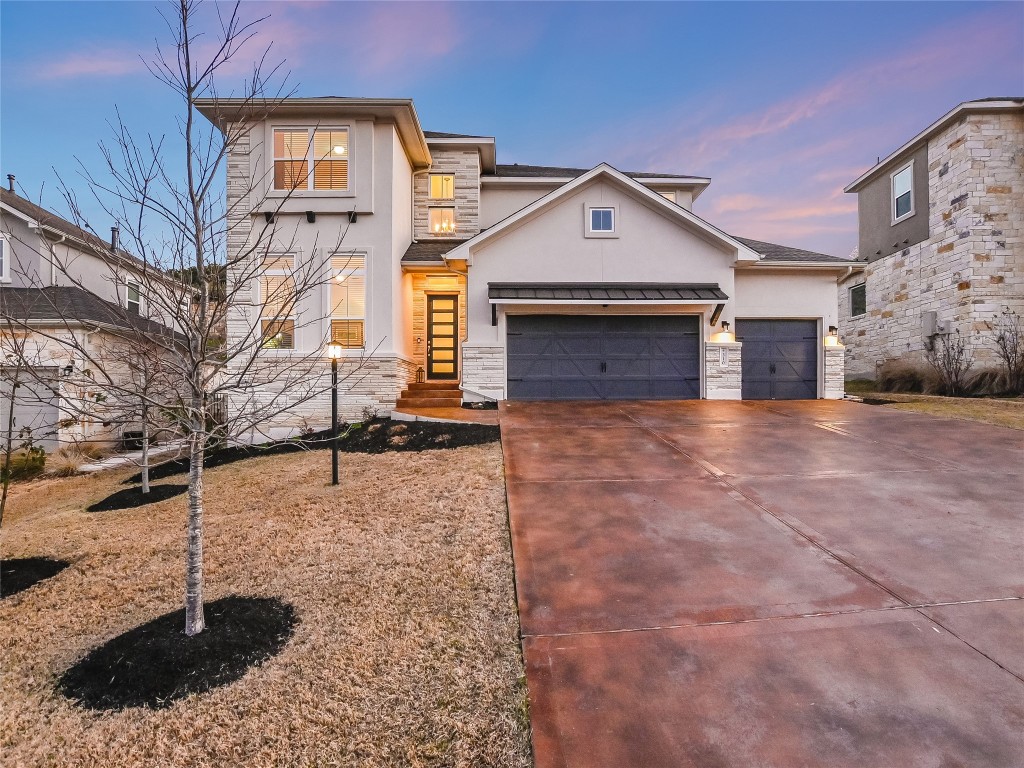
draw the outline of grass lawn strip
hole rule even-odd
[[[6,721],[0,740],[5,765],[220,767],[313,765],[530,766],[530,753],[499,444],[449,450],[345,455],[340,488],[329,486],[329,455],[320,451],[264,457],[211,469],[206,476],[206,601],[237,595],[280,599],[295,609],[295,633],[280,652],[232,683],[181,699],[164,709],[134,708],[100,714],[64,698],[56,681],[80,659],[109,640],[181,606],[183,587],[185,496],[138,508],[89,515],[82,508],[114,491],[126,471],[16,485],[6,519],[2,555],[16,557],[42,552],[74,563],[62,576],[1,603],[0,686]]]
[[[855,394],[869,403],[897,410],[917,412],[941,417],[967,420],[1024,430],[1024,398],[958,398],[930,395],[882,392],[872,391],[869,387],[861,386],[848,387],[849,394]]]

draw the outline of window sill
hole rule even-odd
[[[891,226],[894,226],[913,217],[917,213],[913,210],[897,218],[892,219]]]
[[[619,234],[616,232],[595,232],[589,231],[585,233],[585,238],[592,239],[615,239],[619,238]]]

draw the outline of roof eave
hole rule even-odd
[[[481,173],[494,173],[496,166],[496,147],[494,137],[455,138],[447,137],[445,138],[432,138],[426,139],[428,145],[437,145],[444,148],[453,149],[467,148],[477,150],[481,158]]]

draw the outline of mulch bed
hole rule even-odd
[[[115,492],[100,501],[93,504],[86,509],[87,512],[99,512],[135,508],[169,499],[184,493],[188,490],[188,484],[165,484],[163,485],[151,485],[149,493],[143,494],[140,486],[123,489]]]
[[[280,652],[293,634],[297,619],[291,606],[277,599],[230,596],[204,604],[206,630],[191,638],[184,634],[185,608],[164,615],[116,637],[94,650],[64,673],[58,681],[58,690],[84,707],[95,710],[122,710],[130,707],[165,708],[177,700],[237,681],[250,669]]]
[[[339,440],[339,449],[344,452],[378,454],[390,451],[419,451],[454,448],[500,441],[500,431],[498,426],[466,423],[416,422],[395,421],[388,419],[374,419],[361,425],[353,425],[347,436]],[[311,450],[323,450],[331,448],[331,435],[329,429],[289,440],[250,446],[236,446],[212,451],[205,457],[204,467],[211,468],[253,458]],[[150,480],[158,480],[188,472],[189,457],[182,457],[150,467]],[[138,484],[141,480],[141,472],[125,480],[123,484]],[[341,428],[342,435],[349,429],[347,425]]]
[[[0,562],[0,598],[5,598],[28,589],[38,583],[55,575],[68,567],[70,563],[60,560],[44,557],[31,557],[16,559],[5,559]]]

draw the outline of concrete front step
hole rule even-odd
[[[451,397],[420,397],[414,396],[406,397],[403,392],[403,397],[399,398],[396,404],[396,408],[424,408],[435,407],[439,408],[456,407],[460,407],[462,403],[461,392],[459,396]]]
[[[459,381],[437,381],[433,382],[413,382],[408,384],[408,389],[417,391],[436,390],[458,390]]]
[[[432,399],[436,398],[451,399],[456,398],[461,400],[462,395],[461,390],[456,387],[452,387],[425,389],[418,389],[412,386],[402,391],[400,398],[423,398]]]

